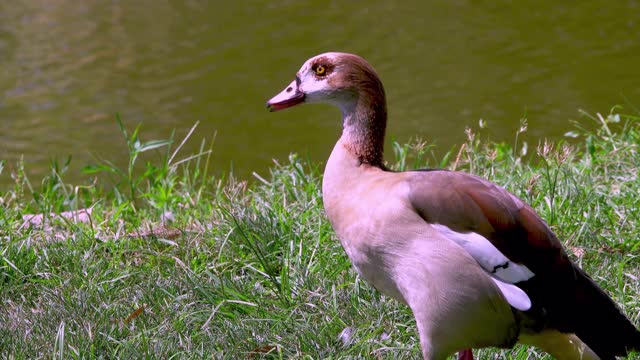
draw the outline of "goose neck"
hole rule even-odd
[[[358,161],[362,165],[368,165],[383,168],[384,164],[383,154],[387,115],[386,106],[384,98],[384,94],[382,94],[381,99],[372,99],[371,97],[359,96],[357,102],[354,106],[343,108],[343,130],[341,142],[347,149]]]

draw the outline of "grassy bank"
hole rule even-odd
[[[15,185],[0,196],[0,357],[22,359],[47,358],[298,358],[305,359],[358,358],[419,359],[418,339],[412,316],[405,307],[371,289],[357,277],[324,216],[320,188],[322,167],[291,156],[286,164],[275,165],[268,176],[260,176],[250,185],[230,179],[216,179],[208,175],[209,144],[203,144],[200,155],[180,156],[181,140],[141,142],[137,130],[129,134],[122,128],[130,155],[129,167],[121,170],[105,160],[86,170],[98,180],[81,186],[64,182],[64,164],[53,165],[50,175],[35,184],[26,178],[20,164],[4,167],[0,176],[13,176]],[[595,131],[575,130],[573,145],[562,143],[523,144],[517,137],[513,144],[485,144],[479,135],[468,131],[468,142],[442,159],[435,159],[426,143],[395,144],[395,169],[442,166],[475,173],[497,182],[534,206],[564,242],[571,256],[616,300],[635,324],[640,324],[640,118],[626,115],[586,116]],[[487,350],[477,353],[482,358],[542,359],[536,349],[518,347],[511,351]],[[141,156],[153,152],[155,160],[140,167]]]

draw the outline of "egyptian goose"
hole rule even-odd
[[[327,162],[322,187],[325,211],[343,247],[359,274],[378,290],[409,306],[415,316],[424,360],[440,360],[461,350],[461,357],[469,358],[471,348],[494,347],[511,347],[517,342],[538,346],[558,359],[612,359],[640,349],[640,333],[605,292],[568,257],[557,237],[531,207],[501,187],[474,175],[446,170],[423,170],[396,172],[386,169],[383,162],[383,146],[387,116],[384,87],[372,66],[359,56],[343,53],[326,53],[311,58],[300,68],[294,81],[267,103],[269,110],[275,111],[306,103],[329,103],[341,108],[343,120],[343,131]]]

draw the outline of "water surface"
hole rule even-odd
[[[50,160],[73,156],[70,180],[85,181],[79,169],[100,157],[125,164],[125,146],[113,116],[118,112],[130,129],[141,122],[143,139],[167,138],[174,128],[181,137],[197,121],[201,122],[184,153],[196,151],[202,138],[209,138],[217,131],[213,164],[217,172],[232,171],[247,179],[253,170],[264,174],[273,159],[284,160],[290,152],[297,152],[315,161],[325,161],[340,131],[339,111],[323,105],[304,106],[275,114],[266,113],[264,102],[290,82],[299,66],[310,56],[327,51],[357,52],[375,66],[386,86],[390,114],[389,137],[403,142],[416,135],[436,143],[442,152],[465,140],[464,127],[476,125],[480,117],[488,122],[491,139],[511,141],[523,115],[530,121],[526,140],[534,144],[542,137],[558,138],[573,128],[569,120],[579,118],[578,109],[603,113],[628,98],[632,104],[640,105],[640,5],[638,1],[587,1],[563,3],[548,1],[404,1],[303,2],[299,1],[251,1],[217,2],[200,0],[182,1],[23,0],[0,3],[0,159],[8,160],[8,169],[0,177],[0,190],[10,183],[9,173],[22,156],[30,176],[37,181],[46,171]]]

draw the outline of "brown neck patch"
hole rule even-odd
[[[345,145],[349,151],[355,155],[359,160],[363,164],[384,168],[383,152],[387,118],[386,99],[384,88],[374,69],[365,60],[353,55],[344,55],[339,58],[336,66],[344,75],[334,80],[343,82],[343,88],[347,84],[356,95],[352,113],[344,114],[343,135],[345,139]]]

